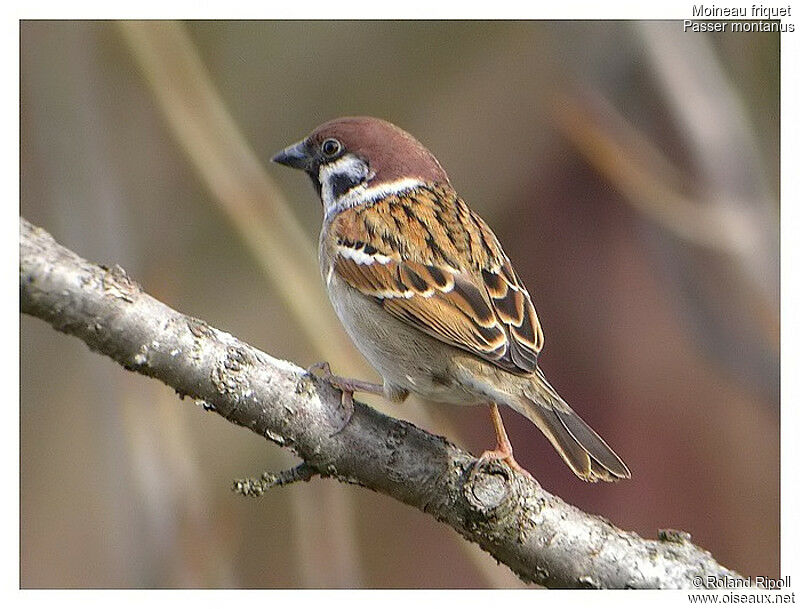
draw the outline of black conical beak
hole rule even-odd
[[[312,162],[312,155],[304,139],[282,150],[273,156],[271,160],[276,163],[295,168],[307,171],[311,168]]]

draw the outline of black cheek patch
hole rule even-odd
[[[341,173],[343,174],[335,174],[330,177],[331,193],[333,198],[337,199],[354,187],[361,183],[361,179],[348,174]]]

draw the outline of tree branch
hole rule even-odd
[[[434,516],[511,568],[521,579],[550,587],[641,588],[683,588],[712,585],[714,581],[742,577],[718,564],[710,554],[690,542],[685,534],[661,534],[659,540],[647,540],[619,529],[600,517],[586,514],[543,490],[534,480],[513,472],[501,462],[481,462],[441,437],[430,434],[405,421],[390,418],[357,401],[352,417],[345,426],[339,391],[290,362],[280,361],[197,319],[180,314],[144,292],[119,266],[108,268],[90,263],[57,243],[48,233],[20,218],[20,310],[49,322],[55,329],[79,337],[93,350],[108,356],[127,369],[156,378],[205,407],[296,453],[305,464],[263,481],[263,488],[309,478],[315,473],[362,486],[387,495]]]

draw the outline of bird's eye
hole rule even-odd
[[[341,151],[342,147],[341,143],[337,139],[331,138],[325,140],[322,144],[321,149],[324,155],[328,157],[333,157]]]

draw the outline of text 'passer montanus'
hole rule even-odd
[[[383,377],[383,386],[330,376],[332,383],[345,392],[364,391],[381,394],[400,402],[412,391],[432,401],[490,406],[499,446],[483,456],[502,459],[518,470],[496,404],[509,406],[535,423],[578,477],[590,481],[630,478],[627,466],[554,390],[536,363],[545,339],[529,295],[489,226],[460,199],[436,158],[412,136],[386,121],[365,117],[335,119],[318,127],[308,137],[278,153],[272,161],[307,172],[325,208],[319,244],[319,263],[334,309],[356,346]]]

